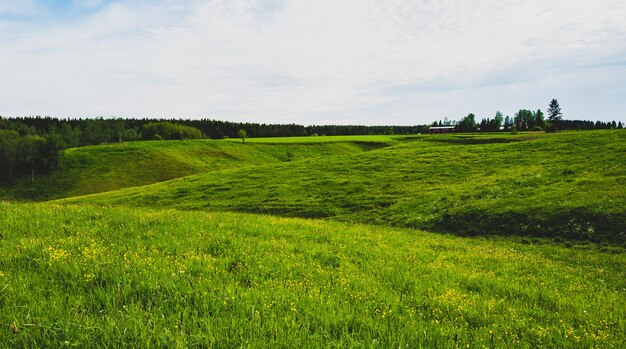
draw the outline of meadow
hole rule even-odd
[[[261,213],[295,217],[324,218],[362,223],[373,223],[468,235],[496,235],[563,238],[622,244],[626,243],[626,156],[626,131],[597,131],[551,134],[422,136],[411,141],[349,156],[313,157],[295,161],[205,173],[143,187],[130,188],[96,195],[70,198],[63,202],[105,205],[120,205]]]
[[[626,131],[609,131],[544,133],[329,137],[212,140],[134,142],[66,149],[61,170],[37,177],[34,190],[26,177],[0,187],[0,275],[0,347],[112,347],[291,348],[295,347],[426,348],[624,348],[626,337]]]
[[[151,142],[128,142],[94,146],[87,146],[67,149],[62,152],[60,170],[36,176],[33,184],[30,177],[19,178],[12,183],[0,183],[0,198],[20,201],[45,200],[104,192],[123,188],[150,184],[200,173],[212,172],[232,168],[275,163],[295,159],[335,155],[349,155],[385,146],[397,142],[387,137],[370,137],[366,136],[347,141],[317,142],[313,144],[290,144],[289,149],[271,144],[242,145],[240,140],[233,142],[218,140],[194,140]]]
[[[526,245],[512,242],[459,237],[406,229],[246,214],[115,208],[104,210],[94,207],[21,204],[0,204],[2,239],[0,246],[0,346],[5,347],[282,347],[535,347],[623,348],[626,312],[624,255],[550,245]]]
[[[323,136],[311,136],[289,137],[270,137],[246,138],[244,142],[251,143],[288,144],[303,144],[326,143],[384,143],[391,144],[400,141],[413,139],[417,137],[413,135],[357,135],[335,136]],[[229,141],[234,142],[243,142],[240,138],[230,138]]]

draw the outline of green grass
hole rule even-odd
[[[66,199],[45,203],[0,203],[0,347],[231,347],[504,348],[624,348],[626,337],[626,131],[412,136],[305,137],[237,140],[208,140],[128,143],[70,149],[64,152],[62,170],[37,178],[34,190],[26,178],[0,188],[0,198],[19,200]],[[539,237],[562,238],[561,245]]]
[[[348,142],[359,143],[395,143],[399,141],[405,141],[413,139],[420,136],[414,135],[349,135],[347,136],[316,136],[284,137],[252,138],[246,138],[246,143],[259,143],[282,144],[322,143]],[[236,142],[242,142],[242,140],[237,138],[232,138],[227,141]]]
[[[365,143],[361,137],[359,142],[337,139],[333,143],[261,144],[250,144],[244,145],[222,140],[157,141],[135,142],[74,148],[65,150],[62,155],[60,170],[47,174],[36,176],[34,186],[29,176],[20,178],[14,183],[0,183],[0,198],[15,200],[45,200],[110,191],[127,187],[139,186],[200,173],[212,172],[230,168],[239,168],[247,166],[276,163],[314,157],[353,154],[385,146],[390,142],[387,137],[379,139],[371,138]]]
[[[102,194],[69,199],[64,202],[105,205],[120,205],[219,211],[233,211],[301,217],[310,217],[416,228],[467,235],[495,234],[546,237],[560,237],[625,244],[626,238],[626,131],[568,132],[553,134],[533,133],[513,135],[503,134],[423,136],[393,146],[354,155],[323,158],[313,157],[284,163],[232,169],[186,177],[145,187],[132,188]]]
[[[626,340],[626,255],[610,254],[585,249],[515,243],[505,239],[466,238],[396,228],[246,214],[137,209],[0,203],[0,347],[306,347],[429,348],[488,347],[623,348]]]

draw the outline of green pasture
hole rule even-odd
[[[317,157],[339,155],[348,155],[386,146],[386,142],[377,142],[373,140],[361,143],[349,141],[307,144],[303,143],[293,144],[288,147],[266,144],[243,145],[223,140],[146,141],[120,143],[67,149],[62,153],[60,170],[45,174],[36,174],[34,184],[29,176],[19,178],[12,183],[0,181],[0,199],[39,201],[110,191],[128,187],[140,186],[201,173],[213,172],[231,168],[237,168]]]
[[[0,348],[104,348],[112,347],[189,348],[625,348],[626,335],[626,130],[603,131],[387,136],[290,137],[284,138],[132,142],[67,149],[63,152],[59,171],[0,183]]]
[[[345,136],[310,136],[288,137],[251,138],[246,138],[245,143],[259,143],[282,144],[320,143],[350,142],[361,143],[389,143],[389,144],[415,139],[421,135],[347,135]],[[227,141],[236,142],[242,142],[241,138],[231,138]]]
[[[301,160],[225,170],[191,176],[152,185],[63,200],[69,203],[155,207],[218,211],[233,211],[299,217],[319,218],[415,228],[466,235],[493,235],[567,238],[625,244],[626,233],[626,131],[597,131],[548,134],[520,134],[427,136],[376,150],[351,155],[327,157],[306,157]]]
[[[486,347],[491,348],[622,348],[626,339],[626,255],[605,253],[591,249],[517,243],[506,240],[467,238],[387,227],[247,214],[190,212],[138,209],[0,203],[0,347],[139,347],[290,348],[294,347],[433,348]]]

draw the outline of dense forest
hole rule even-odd
[[[59,134],[69,147],[126,141],[153,139],[156,134],[166,139],[155,127],[175,128],[179,126],[188,126],[199,130],[200,134],[195,133],[187,135],[188,138],[209,138],[213,139],[234,138],[238,137],[239,130],[245,130],[248,137],[281,137],[319,135],[360,135],[383,134],[414,134],[427,132],[428,126],[383,126],[337,125],[307,126],[292,124],[266,124],[233,122],[204,119],[193,120],[173,119],[124,119],[120,118],[110,119],[101,118],[89,119],[63,119],[47,117],[20,117],[3,119],[0,115],[0,128],[15,130],[22,135],[29,134],[45,135],[50,134]],[[182,139],[175,137],[171,139]]]
[[[29,174],[34,182],[35,173],[50,171],[57,168],[59,164],[59,151],[62,147],[62,142],[57,135],[48,135],[44,137],[29,134],[21,135],[17,132],[12,130],[0,129],[0,178],[10,181],[17,175]]]

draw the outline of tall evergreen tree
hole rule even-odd
[[[547,111],[548,115],[548,120],[550,121],[551,125],[551,130],[554,131],[558,130],[560,126],[560,122],[562,119],[562,112],[558,102],[556,99],[552,99],[552,100],[549,105],[549,107]]]

